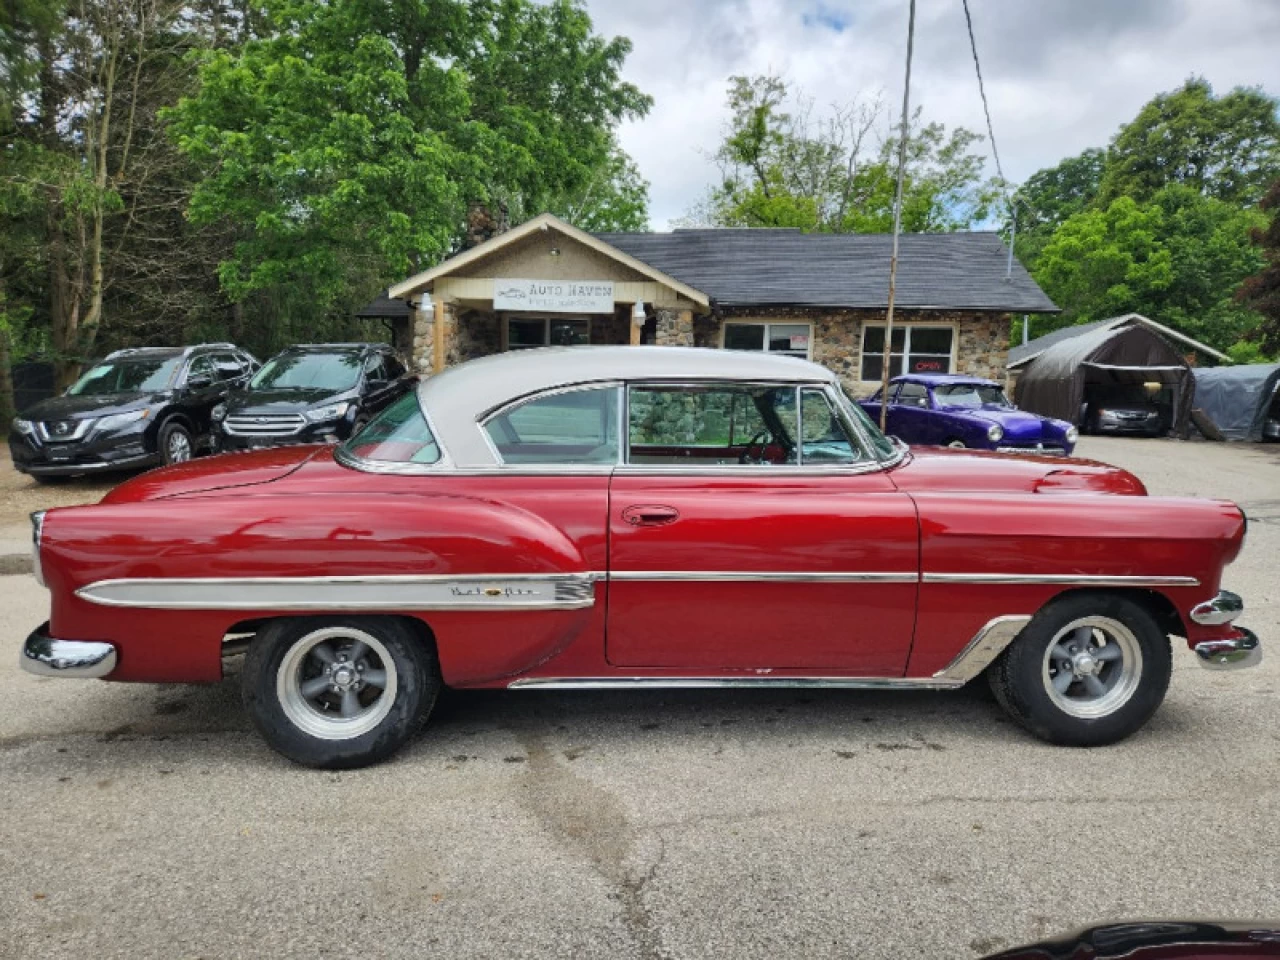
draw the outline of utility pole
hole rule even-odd
[[[910,0],[906,63],[903,103],[898,151],[898,163],[893,225],[888,297],[883,349],[880,415],[880,429],[886,432],[893,331],[896,278],[899,250],[909,115],[911,66],[913,47],[916,0]]]

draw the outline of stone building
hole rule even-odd
[[[397,342],[424,375],[488,353],[547,345],[646,343],[779,352],[810,359],[835,370],[855,395],[873,391],[881,379],[890,248],[890,236],[808,234],[786,229],[677,230],[669,233],[585,233],[547,213],[489,239],[389,289],[388,298],[408,302],[414,309],[396,322]],[[963,373],[1005,379],[1011,316],[1058,310],[1018,262],[1009,263],[1007,249],[995,233],[910,234],[901,237],[891,370]]]

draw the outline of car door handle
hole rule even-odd
[[[673,507],[661,505],[633,505],[624,509],[621,515],[624,521],[634,526],[657,526],[669,524],[678,519],[679,515],[678,511]]]

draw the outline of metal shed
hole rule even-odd
[[[1015,401],[1023,409],[1079,424],[1092,388],[1103,389],[1126,385],[1159,384],[1155,400],[1167,409],[1169,428],[1177,434],[1184,434],[1188,427],[1195,390],[1195,381],[1186,359],[1165,339],[1141,323],[1114,327],[1101,327],[1081,335],[1053,343],[1030,362],[1017,380]]]
[[[1204,411],[1228,440],[1260,441],[1263,437],[1263,428],[1280,380],[1280,363],[1196,369],[1194,373],[1196,390],[1196,406]]]

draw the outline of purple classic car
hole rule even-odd
[[[890,381],[887,432],[910,444],[961,447],[1017,452],[1035,452],[1070,455],[1079,436],[1073,424],[1019,410],[1007,399],[1001,386],[993,381],[968,376],[933,374],[912,374],[896,377]],[[881,410],[881,391],[860,403],[870,416],[878,422]]]

